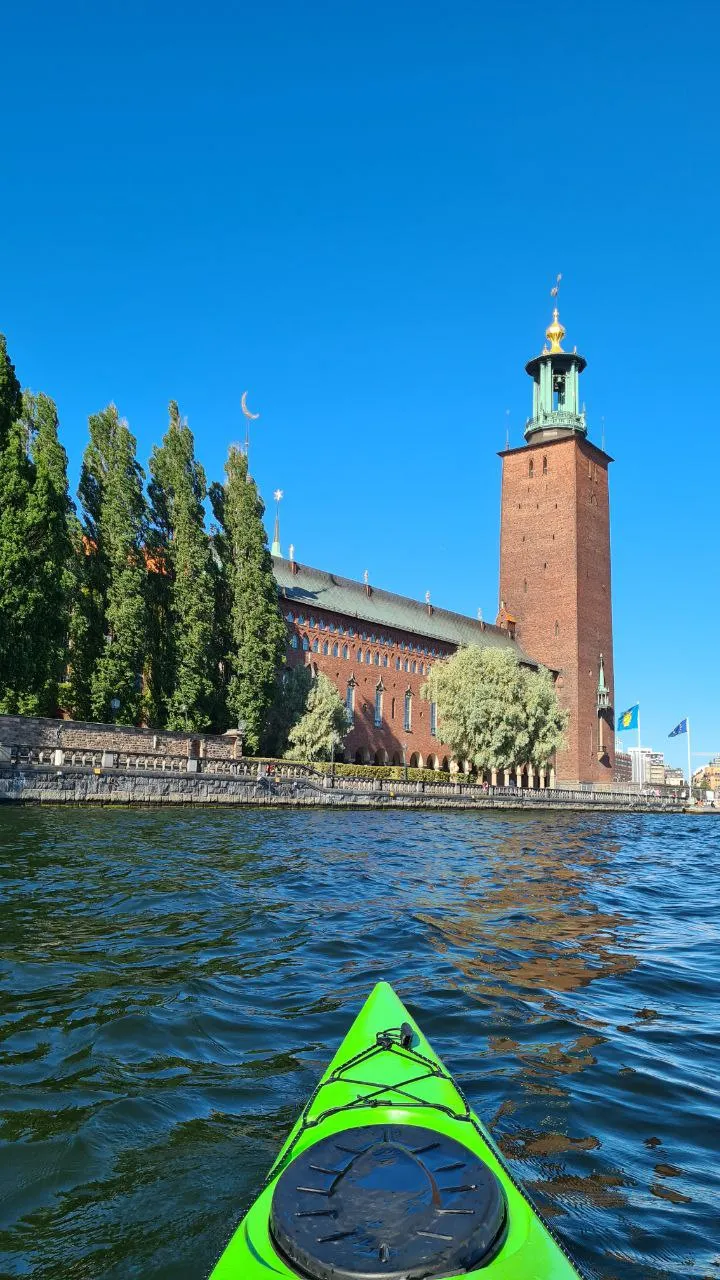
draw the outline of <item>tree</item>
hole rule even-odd
[[[150,463],[151,481],[149,487],[153,533],[149,544],[151,552],[151,576],[154,580],[153,608],[155,624],[153,697],[161,713],[161,722],[171,729],[206,727],[213,711],[215,656],[213,651],[214,585],[210,545],[205,531],[203,503],[207,493],[204,469],[195,459],[193,435],[186,422],[181,421],[177,404],[172,401],[169,407],[170,423],[160,448],[154,448]]]
[[[263,521],[264,507],[247,469],[247,457],[235,446],[231,446],[226,465],[226,480],[222,490],[213,485],[211,496],[214,512],[221,526],[221,534],[216,543],[221,557],[229,610],[229,649],[226,656],[227,682],[227,706],[235,721],[244,725],[244,742],[250,751],[257,751],[264,737],[278,673],[284,661],[286,640],[286,627],[279,610],[277,591]]]
[[[143,473],[135,457],[136,442],[125,421],[120,419],[116,407],[112,405],[98,416],[96,437],[103,442],[104,454],[96,460],[91,455],[84,473],[89,528],[96,533],[96,548],[90,554],[100,556],[100,565],[107,570],[103,648],[95,664],[90,681],[91,708],[95,720],[112,719],[133,725],[140,718],[142,702],[142,677],[147,645],[146,577],[145,560],[146,509],[143,491]],[[120,702],[119,709],[112,706],[114,701]]]
[[[29,586],[35,605],[35,614],[28,639],[32,657],[30,681],[25,700],[27,709],[37,714],[52,715],[57,712],[59,691],[67,661],[72,548],[69,531],[72,506],[68,492],[67,455],[58,438],[58,422],[56,406],[48,396],[26,392],[23,399],[23,419],[34,469],[33,482],[26,511],[27,521],[26,539],[31,557]]]
[[[523,764],[545,765],[561,745],[568,716],[559,706],[549,673],[521,667],[513,650],[471,647],[459,650],[448,659],[434,664],[421,695],[436,703],[440,735],[458,758],[471,760],[479,769],[504,769]]]
[[[321,673],[310,681],[306,696],[304,712],[289,732],[289,747],[285,754],[288,759],[308,761],[327,759],[331,756],[334,738],[343,736],[347,731],[346,709],[336,689],[328,677]],[[307,668],[301,668],[292,673],[297,687],[302,687],[298,671],[308,682],[304,674]]]

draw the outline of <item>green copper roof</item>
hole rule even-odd
[[[511,639],[505,630],[469,617],[432,606],[373,587],[367,589],[364,584],[296,563],[297,573],[293,573],[291,562],[286,559],[273,558],[273,570],[281,597],[308,610],[316,608],[457,646],[474,645],[481,647],[512,648],[522,662],[534,667],[539,665],[526,655],[518,643]]]

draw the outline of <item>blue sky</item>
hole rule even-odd
[[[167,400],[175,398],[191,424],[209,478],[220,478],[228,443],[242,437],[239,394],[263,414],[253,434],[250,463],[265,497],[283,487],[282,536],[301,560],[397,591],[492,619],[497,607],[499,460],[507,423],[517,445],[532,401],[523,363],[541,347],[554,275],[562,271],[561,314],[568,338],[589,360],[583,383],[592,437],[612,454],[616,707],[642,703],[643,741],[683,764],[686,741],[665,736],[682,715],[691,716],[694,751],[720,750],[717,482],[718,203],[717,8],[694,0],[545,6],[535,3],[303,3],[74,3],[9,5],[4,18],[0,319],[22,382],[56,397],[75,485],[89,414],[114,399],[136,433],[142,463],[165,429]]]

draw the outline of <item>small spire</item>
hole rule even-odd
[[[279,510],[280,502],[284,496],[282,489],[276,489],[273,496],[276,504],[276,512],[275,516],[273,540],[271,548],[271,555],[280,558],[282,555],[280,541],[279,518]]]

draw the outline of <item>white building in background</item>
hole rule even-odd
[[[628,752],[631,758],[632,768],[632,779],[633,783],[640,783],[641,785],[650,784],[651,759],[657,755],[649,748],[629,747]]]

